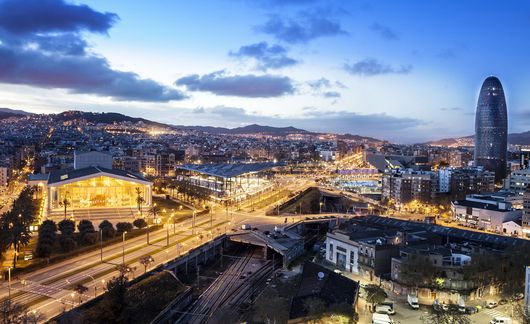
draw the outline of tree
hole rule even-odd
[[[148,266],[154,262],[154,258],[152,256],[148,255],[148,256],[141,257],[139,260],[140,264],[142,264],[144,267],[144,273],[146,273]]]
[[[126,298],[127,286],[127,279],[125,275],[120,272],[120,275],[110,280],[107,284],[107,293],[105,296],[105,300],[113,317],[107,319],[109,323],[124,323],[128,322],[128,306]]]
[[[143,213],[142,206],[145,202],[145,199],[143,198],[141,189],[138,187],[136,187],[135,190],[137,195],[136,200],[137,206],[141,216],[143,219]]]
[[[81,284],[77,284],[74,289],[78,295],[79,297],[79,303],[83,302],[82,301],[82,295],[86,293],[89,289],[89,288]]]
[[[79,244],[89,245],[86,243],[91,243],[91,240],[86,240],[87,235],[95,232],[94,227],[91,221],[85,219],[80,221],[77,227],[79,232],[78,243],[79,241]]]
[[[364,289],[366,293],[366,301],[372,305],[372,307],[383,302],[387,297],[386,293],[382,288],[378,286],[373,284],[369,284],[364,287]]]
[[[64,218],[66,221],[67,215],[67,210],[71,203],[68,197],[67,198],[68,193],[67,191],[64,197],[60,202],[59,200],[59,205],[64,208]]]
[[[56,239],[57,226],[54,221],[50,220],[45,220],[39,228],[39,232],[36,250],[36,256],[43,258],[49,258],[53,251],[53,249],[56,243],[57,237]]]
[[[31,238],[31,233],[29,230],[29,226],[35,221],[36,207],[33,197],[33,189],[29,187],[25,187],[13,203],[11,210],[3,214],[0,219],[0,252],[4,252],[11,247],[14,249],[13,265],[15,269],[16,267],[17,256],[21,246],[27,246]]]
[[[125,232],[131,232],[133,228],[133,226],[131,223],[127,222],[120,222],[116,224],[116,226],[117,234],[120,235]]]
[[[26,307],[21,304],[15,303],[10,299],[3,299],[0,303],[0,322],[7,324],[16,323],[20,323],[20,319],[26,311]]]
[[[28,312],[27,310],[23,316],[22,314],[21,321],[24,324],[36,324],[44,322],[45,318],[43,314],[39,312],[34,310],[35,311]]]
[[[150,208],[149,212],[153,217],[153,221],[154,221],[159,213],[160,209],[157,205],[156,203]]]
[[[133,221],[133,225],[139,229],[145,228],[147,226],[147,222],[142,218],[138,218]]]
[[[74,221],[67,219],[62,219],[58,224],[59,231],[61,232],[60,243],[63,252],[69,252],[75,249],[77,245],[73,237],[75,229],[75,225]]]
[[[326,308],[326,304],[322,299],[315,297],[310,297],[308,298],[307,298],[303,301],[304,309],[309,317],[314,318],[318,317],[320,315],[325,312]]]
[[[447,310],[445,310],[441,307],[433,307],[430,313],[421,317],[422,321],[429,324],[470,324],[471,322],[468,315],[463,313],[458,310],[458,305],[453,304],[449,304]]]
[[[102,232],[103,239],[106,240],[114,237],[116,231],[115,230],[113,225],[108,220],[104,220],[99,224],[99,228]]]
[[[407,258],[402,260],[401,267],[399,282],[412,287],[418,287],[422,286],[431,287],[434,279],[436,276],[436,269],[432,263],[427,255],[417,254],[410,254]]]
[[[5,233],[5,235],[2,235],[4,249],[9,249],[11,246],[15,252],[13,259],[13,268],[17,268],[16,267],[17,256],[21,246],[25,246],[29,244],[31,237],[31,232],[29,231],[29,227],[30,223],[27,223],[27,219],[26,219],[20,214],[16,215],[16,209],[13,208],[9,211],[3,214],[2,219],[2,229]]]
[[[73,236],[73,234],[75,230],[75,225],[74,221],[67,219],[62,219],[58,224],[58,228],[61,233],[61,235],[66,236]]]

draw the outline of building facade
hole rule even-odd
[[[393,170],[384,174],[382,180],[382,197],[383,201],[393,201],[398,206],[409,203],[414,200],[416,200],[422,203],[429,203],[438,191],[438,174],[434,172],[426,171],[400,170],[399,171]]]
[[[474,160],[476,166],[482,166],[487,170],[495,172],[495,180],[499,183],[506,175],[507,134],[508,123],[506,102],[503,88],[498,78],[490,75],[484,82],[481,88],[477,105],[475,121],[475,147]]]

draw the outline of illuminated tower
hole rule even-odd
[[[474,160],[476,166],[482,166],[487,170],[495,172],[495,179],[497,183],[506,177],[507,132],[507,110],[504,92],[501,83],[497,77],[491,76],[484,81],[479,94],[476,112],[475,123],[475,143]]]

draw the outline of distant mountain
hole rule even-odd
[[[33,114],[22,110],[18,110],[9,108],[0,108],[0,113],[6,113],[16,115],[23,115],[28,116],[26,115],[31,115]]]
[[[83,119],[90,123],[99,124],[97,123],[106,124],[110,124],[123,122],[127,122],[136,123],[141,122],[148,125],[156,127],[169,127],[171,126],[161,123],[155,122],[142,118],[132,117],[118,113],[100,113],[77,111],[66,111],[61,113],[53,115],[57,121],[72,121],[78,119]]]
[[[465,146],[474,146],[474,135],[470,135],[470,136],[454,138],[449,138],[433,141],[425,143],[426,144],[436,146],[446,146],[450,147]],[[508,143],[514,145],[530,145],[530,130],[525,132],[508,134]]]
[[[288,127],[280,127],[266,126],[255,124],[230,129],[224,127],[172,125],[156,122],[142,118],[132,117],[118,113],[100,113],[73,110],[51,115],[58,121],[73,121],[82,119],[90,123],[99,124],[109,124],[125,122],[137,123],[141,122],[149,126],[154,127],[169,128],[183,130],[204,132],[214,134],[229,134],[233,135],[244,134],[261,134],[281,136],[292,134],[299,134],[318,135],[323,133],[312,132],[290,126]],[[337,135],[338,139],[372,142],[383,142],[374,138],[357,135],[347,134]]]
[[[30,115],[32,114],[22,110],[18,110],[7,108],[0,108],[0,120],[1,120],[13,117],[24,117]]]
[[[273,135],[282,135],[304,133],[311,133],[305,130],[292,127],[280,127],[264,126],[255,124],[251,124],[246,126],[234,128],[215,127],[209,126],[174,126],[175,128],[189,130],[201,131],[214,134],[252,134],[257,133]]]
[[[308,131],[290,126],[288,127],[279,127],[265,126],[254,124],[245,126],[231,129],[229,133],[236,134],[250,134],[254,133],[273,134],[279,135],[286,134],[298,134],[309,133]]]

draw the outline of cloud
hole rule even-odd
[[[224,71],[218,71],[200,76],[196,74],[186,76],[176,80],[175,85],[185,87],[190,91],[197,91],[208,92],[222,96],[233,96],[254,98],[263,97],[279,97],[285,95],[292,94],[296,91],[291,79],[287,77],[265,74],[267,75],[234,75],[232,76],[226,75]]]
[[[344,89],[345,87],[343,84],[337,81],[333,82],[328,79],[324,78],[320,78],[320,79],[312,81],[308,81],[307,83],[311,89],[314,95],[319,95],[325,98],[331,98],[336,99],[341,97],[341,93],[337,91],[329,89],[337,89],[335,88]]]
[[[257,62],[257,68],[261,70],[273,69],[277,69],[294,65],[300,62],[287,56],[287,49],[284,47],[276,44],[274,45],[270,45],[266,42],[259,42],[251,45],[241,46],[237,52],[230,52],[229,55],[238,58],[254,58]]]
[[[439,109],[442,111],[459,111],[464,110],[460,107],[443,107]]]
[[[371,25],[371,30],[375,32],[381,36],[382,37],[388,40],[395,40],[399,39],[399,37],[396,32],[393,31],[390,27],[383,25],[380,24],[376,22]]]
[[[100,33],[105,33],[119,18],[115,13],[104,13],[98,12],[85,5],[66,4],[63,0],[5,0],[0,2],[0,28],[15,34],[23,34],[74,31],[79,31],[83,30]]]
[[[371,58],[367,58],[362,60],[355,63],[347,63],[343,66],[345,70],[349,73],[353,75],[370,76],[382,75],[387,74],[409,74],[412,70],[412,65],[403,65],[396,67],[382,63],[375,59]]]
[[[290,43],[306,43],[317,38],[347,34],[342,28],[340,23],[329,17],[332,15],[325,15],[315,10],[316,11],[303,11],[298,14],[296,18],[288,18],[277,15],[273,15],[262,25],[256,27],[257,30],[274,37],[278,40]]]
[[[340,93],[336,91],[327,91],[323,93],[323,97],[328,98],[339,98],[341,97],[341,93]]]
[[[70,4],[60,0],[30,0],[24,1],[6,0],[0,2],[0,83],[18,84],[46,88],[58,88],[65,89],[72,93],[82,93],[108,97],[120,101],[143,101],[164,102],[183,99],[187,96],[179,90],[167,87],[150,79],[144,79],[132,72],[125,72],[112,69],[109,62],[103,57],[92,54],[84,37],[85,32],[106,33],[118,19],[117,14],[97,12],[85,5]]]
[[[91,93],[111,97],[116,100],[150,101],[161,102],[184,99],[186,95],[175,89],[169,89],[150,79],[142,79],[135,73],[118,71],[111,69],[106,59],[93,56],[61,56],[45,55],[36,51],[21,51],[13,50],[0,46],[0,83],[22,84],[46,88],[64,88],[73,93]]]

